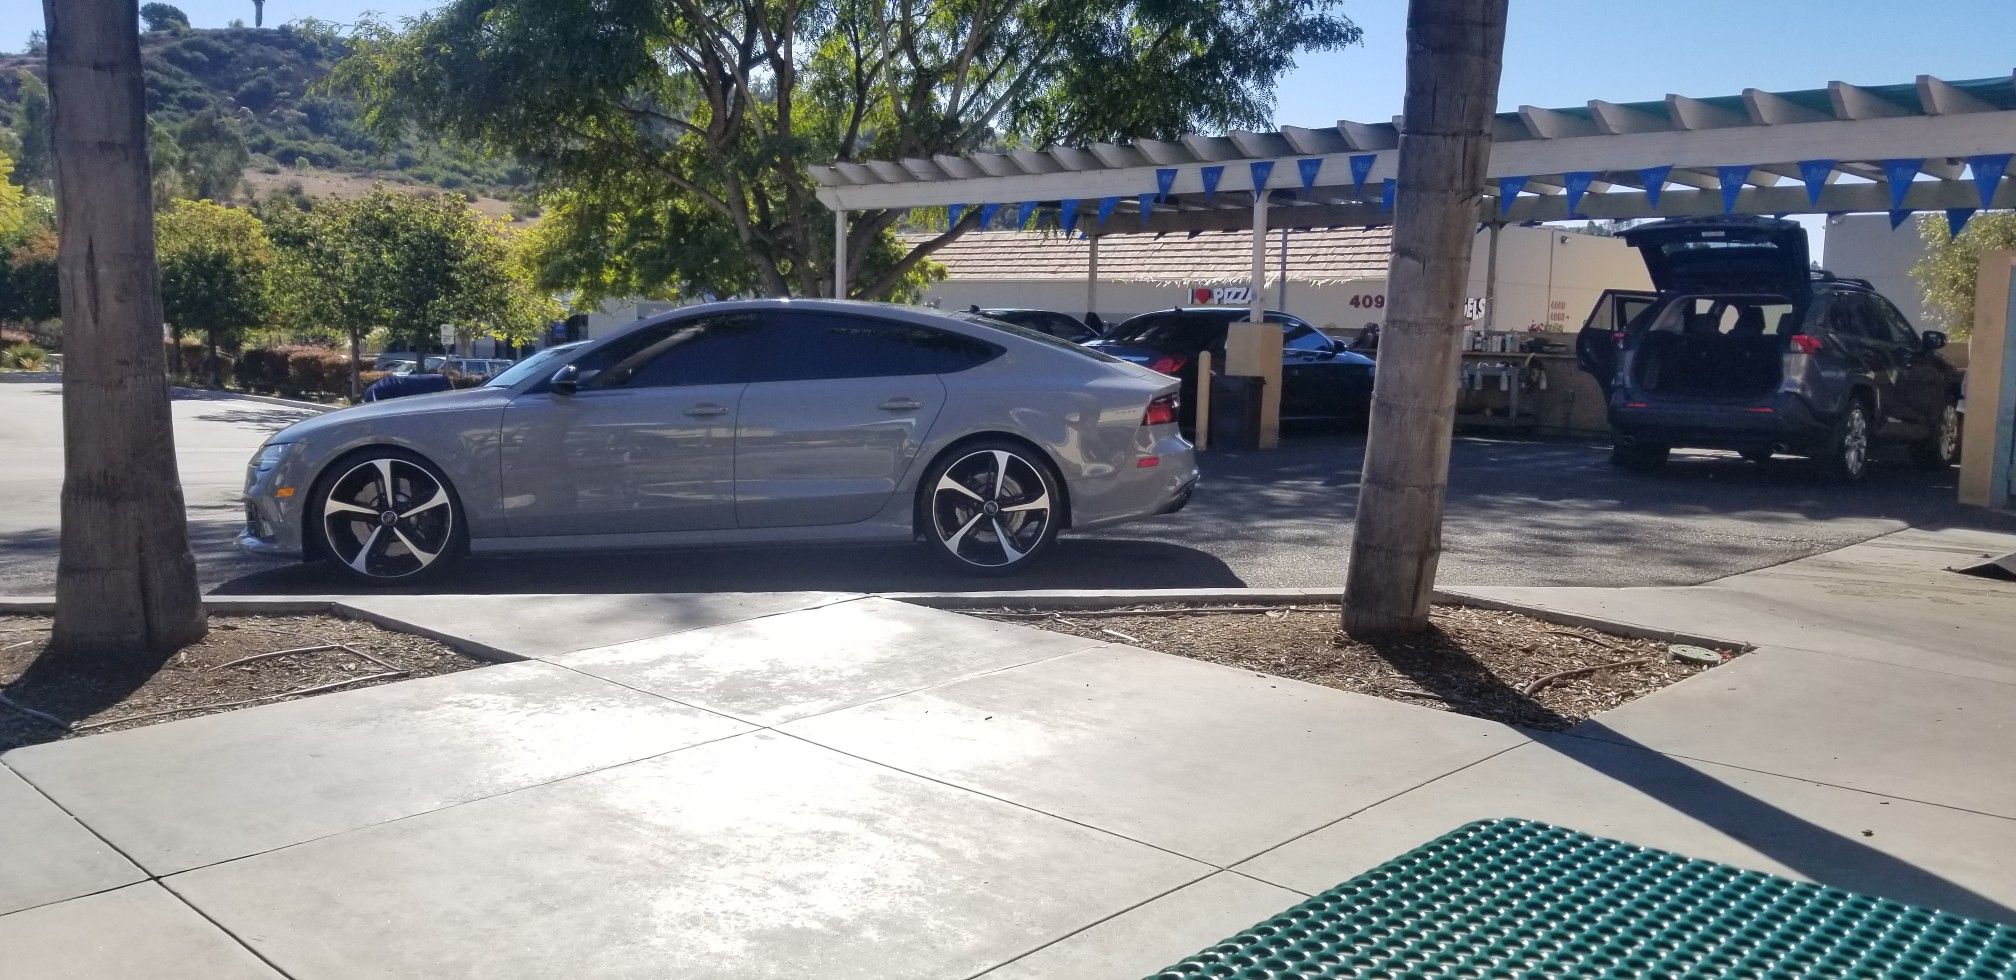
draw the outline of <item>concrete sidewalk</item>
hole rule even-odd
[[[17,750],[0,760],[0,949],[28,976],[350,977],[372,976],[1124,977],[1144,974],[1473,818],[1512,815],[2013,923],[2016,919],[2016,787],[2003,775],[2016,742],[2016,650],[1994,647],[2016,624],[2016,586],[1937,572],[1946,549],[2016,547],[2016,539],[1913,532],[1690,590],[1479,590],[1480,596],[1765,644],[1759,651],[1558,735],[1540,737],[1476,719],[880,598],[829,594],[383,598],[373,615],[473,637],[524,662]]]

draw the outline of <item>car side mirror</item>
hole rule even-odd
[[[1923,352],[1932,352],[1941,349],[1947,345],[1948,337],[1946,333],[1938,331],[1924,331],[1921,336],[1921,343]]]
[[[555,394],[566,396],[571,396],[577,393],[579,386],[579,370],[575,365],[569,364],[556,371],[549,379],[548,384],[549,390]]]

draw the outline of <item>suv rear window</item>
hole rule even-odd
[[[1667,303],[1644,329],[1648,333],[1670,333],[1691,336],[1719,335],[1733,337],[1782,336],[1798,332],[1800,321],[1798,307],[1783,298],[1775,296],[1691,296],[1677,298]]]

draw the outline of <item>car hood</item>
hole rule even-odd
[[[510,389],[474,388],[414,395],[362,404],[314,416],[291,425],[272,436],[268,442],[291,442],[358,425],[369,425],[389,417],[465,411],[500,409],[512,399]]]
[[[1625,230],[1619,236],[1639,250],[1655,287],[1662,293],[1765,292],[1794,298],[1804,293],[1810,278],[1809,253],[1805,228],[1789,220],[1747,216],[1730,216],[1714,218],[1686,218],[1665,220]]]

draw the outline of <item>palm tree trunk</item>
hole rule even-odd
[[[130,0],[45,0],[59,239],[59,276],[66,360],[62,395],[65,456],[56,611],[51,650],[60,657],[132,662],[194,642],[207,632],[178,477],[163,358],[162,325],[135,4]]]
[[[1344,600],[1343,627],[1350,636],[1363,637],[1425,631],[1438,558],[1452,435],[1466,284],[1490,147],[1489,127],[1496,105],[1508,0],[1410,0],[1405,111],[1400,147],[1389,294]]]

